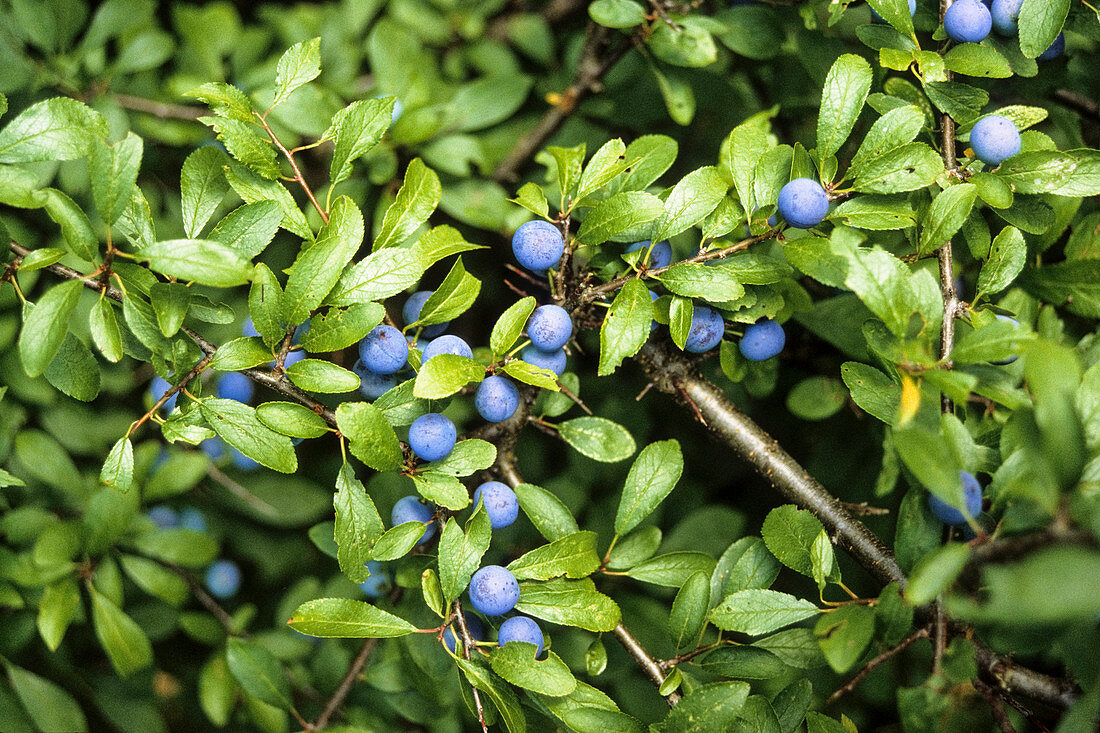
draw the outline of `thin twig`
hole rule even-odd
[[[666,676],[658,664],[625,626],[620,622],[613,630],[613,634],[655,686],[659,688],[664,682]],[[679,691],[673,691],[663,696],[670,707],[675,706],[681,698]]]
[[[462,647],[462,655],[468,662],[471,657],[470,651],[474,646],[474,641],[465,622],[460,599],[455,599],[454,604],[454,617],[459,629]],[[471,684],[471,690],[474,700],[479,722],[484,733],[488,733],[488,727],[485,718],[484,710],[477,687]]]
[[[336,690],[310,729],[319,731],[323,729],[343,703],[378,643],[380,639],[370,638],[364,641]]]
[[[851,691],[876,668],[904,650],[917,641],[929,636],[928,627],[923,627],[907,637],[899,643],[870,660],[854,677],[831,694],[825,705],[830,705],[842,696]]]
[[[162,119],[177,119],[191,121],[197,121],[200,117],[209,114],[208,110],[199,107],[174,104],[121,93],[111,93],[110,98],[124,108],[153,115]]]
[[[254,112],[257,119],[269,136],[272,142],[288,161],[295,175],[295,179],[303,189],[325,224],[329,223],[329,215],[319,203],[315,197],[313,191],[306,181],[293,155],[282,143],[268,124],[264,116]]]
[[[974,680],[974,687],[988,705],[992,716],[1002,733],[1016,733],[1016,730],[993,689],[980,680]]]
[[[207,609],[223,627],[227,635],[242,638],[247,638],[248,634],[236,628],[232,618],[221,606],[202,586],[191,572],[179,566],[150,556],[153,561],[158,563],[184,580],[197,600]]]
[[[180,381],[165,392],[144,415],[130,426],[127,435],[132,435],[147,421],[155,414],[174,396],[182,390],[208,366],[215,354],[211,352],[198,362]]]

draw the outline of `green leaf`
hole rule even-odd
[[[577,627],[594,632],[612,631],[621,619],[621,611],[612,599],[597,591],[591,579],[573,580],[558,578],[545,582],[526,582],[520,584],[520,598],[515,608],[519,612],[554,623]]]
[[[36,377],[43,373],[59,350],[68,332],[69,318],[78,301],[82,285],[80,281],[72,280],[52,286],[33,307],[25,307],[23,325],[18,344],[20,358],[27,376]]]
[[[914,105],[907,105],[890,110],[877,119],[870,128],[852,159],[851,168],[856,171],[864,163],[880,156],[887,152],[912,142],[925,126],[925,116],[921,108]],[[891,3],[895,0],[885,0]],[[907,9],[905,14],[908,19]]]
[[[823,530],[821,522],[809,511],[800,509],[793,505],[783,505],[770,511],[760,531],[769,551],[786,566],[808,577],[814,577],[812,555],[812,551],[816,539]]]
[[[749,695],[750,687],[748,683],[739,681],[731,682],[714,682],[696,687],[672,708],[660,724],[661,733],[702,733],[706,731],[731,730],[736,727],[736,720]]]
[[[332,127],[335,131],[335,145],[330,166],[330,176],[333,186],[349,178],[352,171],[352,163],[373,149],[378,143],[391,122],[395,100],[392,96],[379,99],[356,100],[334,116]]]
[[[690,298],[697,297],[716,303],[737,300],[745,294],[745,289],[735,270],[722,264],[710,266],[699,263],[680,263],[673,265],[659,276],[660,281],[669,290],[679,295]]]
[[[51,247],[34,249],[21,259],[19,265],[19,270],[25,272],[29,272],[47,267],[59,261],[69,253],[64,249]],[[4,235],[0,232],[0,239]]]
[[[548,202],[542,189],[537,183],[529,182],[521,186],[517,193],[516,198],[510,200],[537,215],[544,218],[548,217],[549,207]]]
[[[904,36],[911,36],[914,31],[913,23],[906,0],[868,0],[868,4],[877,12],[879,16]]]
[[[834,671],[842,674],[851,669],[861,657],[874,634],[874,610],[865,606],[844,606],[821,616],[815,625],[814,631],[826,659]]]
[[[321,70],[320,65],[321,61],[320,46],[321,38],[317,37],[312,39],[300,42],[291,47],[282,55],[277,64],[275,96],[271,106],[275,107],[285,100],[297,88],[313,80],[319,75]]]
[[[846,362],[841,367],[841,376],[853,399],[860,408],[889,425],[894,424],[897,418],[901,389],[892,380],[880,371],[867,365],[856,362]]]
[[[747,217],[754,213],[755,206],[764,202],[754,202],[753,184],[756,167],[761,158],[772,147],[769,139],[770,127],[767,118],[761,115],[754,115],[731,131],[721,144],[719,155],[721,170],[725,177],[732,182],[738,195],[741,208]]]
[[[421,538],[425,531],[425,524],[414,521],[410,521],[387,530],[374,545],[371,551],[371,558],[383,562],[393,561],[403,557],[408,554]]]
[[[1077,161],[1071,155],[1057,151],[1041,150],[1020,152],[997,167],[994,175],[1009,185],[1016,194],[1040,194],[1060,189],[1070,178],[1077,166]]]
[[[466,589],[472,575],[479,567],[483,556],[489,547],[491,536],[490,521],[486,512],[482,509],[477,509],[470,519],[465,533],[453,517],[448,519],[442,531],[439,543],[439,577],[444,596],[449,605]]]
[[[894,446],[899,456],[921,484],[934,494],[952,506],[962,506],[962,488],[959,473],[961,467],[955,454],[945,442],[940,431],[927,428],[913,421],[905,427],[893,430]]]
[[[269,650],[259,644],[232,636],[226,642],[227,661],[229,669],[235,679],[248,694],[268,704],[284,710],[292,710],[291,692],[290,685],[281,664]]]
[[[50,218],[60,226],[64,241],[68,249],[82,259],[91,262],[95,260],[98,253],[99,241],[87,216],[69,196],[54,189],[46,189],[45,209]]]
[[[675,440],[667,440],[650,444],[643,449],[633,463],[626,479],[615,520],[615,533],[621,536],[628,533],[657,508],[671,492],[682,474],[684,462],[679,443]]]
[[[974,77],[1001,78],[1008,78],[1012,76],[1012,70],[1008,60],[992,47],[971,43],[963,43],[952,47],[944,57],[944,61],[948,70]]]
[[[1055,305],[1064,305],[1069,312],[1089,318],[1100,318],[1100,260],[1072,260],[1025,271],[1019,281],[1025,290],[1046,302]]]
[[[153,654],[151,644],[143,629],[108,598],[97,591],[94,586],[89,585],[88,590],[92,603],[92,619],[96,635],[117,673],[124,677],[153,664]]]
[[[827,75],[822,93],[817,132],[817,160],[824,160],[839,151],[851,132],[867,97],[872,79],[872,68],[862,57],[851,54],[843,54],[834,63]]]
[[[512,377],[521,382],[557,393],[560,389],[557,376],[553,371],[530,364],[521,360],[516,359],[506,362],[501,370],[507,375]]]
[[[391,638],[407,635],[417,629],[412,624],[371,604],[359,601],[336,598],[323,598],[304,603],[298,607],[288,622],[290,627],[306,635],[324,638]]]
[[[219,82],[208,82],[185,93],[185,96],[196,98],[205,103],[218,115],[250,123],[255,120],[252,104],[244,93],[235,86]]]
[[[255,203],[261,201],[274,201],[279,205],[283,213],[281,224],[282,227],[308,241],[313,241],[313,235],[305,216],[286,187],[280,182],[260,177],[245,166],[232,161],[225,170],[225,176],[233,190],[247,203]]]
[[[107,145],[104,141],[97,139],[88,162],[89,172],[95,204],[101,218],[109,225],[114,224],[122,215],[129,204],[140,167],[143,149],[143,142],[141,138],[130,131],[124,139],[113,145]]]
[[[454,476],[467,476],[477,471],[489,469],[495,462],[497,455],[497,450],[495,445],[484,440],[476,439],[459,440],[450,453],[444,458],[427,464],[426,468],[431,471]]]
[[[509,733],[527,733],[526,720],[518,698],[514,690],[490,672],[486,665],[477,663],[455,656],[455,662],[462,671],[471,686],[487,694],[503,720]]]
[[[527,76],[506,71],[502,73],[492,74],[461,86],[448,104],[449,121],[448,127],[464,132],[485,129],[510,118],[524,104],[532,85],[532,80]]]
[[[168,528],[144,533],[134,539],[133,545],[140,553],[159,560],[189,568],[201,568],[213,561],[218,551],[217,543],[207,534],[189,529]]]
[[[387,209],[378,233],[374,240],[373,247],[374,252],[400,244],[406,240],[425,222],[438,205],[442,194],[442,188],[437,174],[427,167],[420,158],[415,158],[409,163],[402,186],[393,202]]]
[[[147,593],[171,605],[179,607],[190,597],[191,590],[184,579],[155,561],[133,555],[122,555],[120,559],[122,567],[137,586]]]
[[[597,375],[603,376],[613,373],[625,358],[632,356],[638,352],[648,338],[654,309],[649,292],[641,280],[632,279],[625,284],[616,296],[600,328],[600,358]]]
[[[578,186],[577,196],[580,200],[588,194],[601,188],[618,175],[630,167],[631,161],[625,158],[626,145],[618,137],[607,142],[595,152],[583,171]]]
[[[417,283],[427,267],[426,263],[416,250],[400,248],[388,248],[374,253],[357,263],[347,266],[329,296],[328,302],[334,305],[342,306],[381,300],[396,294]]]
[[[291,382],[305,391],[323,393],[343,393],[355,391],[360,387],[361,381],[357,375],[330,362],[318,359],[306,358],[298,361],[286,368],[286,373]]]
[[[764,634],[813,616],[821,612],[814,604],[785,593],[763,589],[749,589],[735,592],[727,596],[711,613],[710,620],[720,629],[754,635]]]
[[[610,420],[600,417],[586,416],[560,423],[557,427],[562,438],[581,454],[601,462],[612,463],[624,460],[634,453],[636,446],[634,439],[624,427]]]
[[[843,253],[849,267],[844,282],[874,314],[878,316],[896,336],[903,336],[908,328],[910,314],[917,309],[917,299],[912,287],[913,277],[908,267],[892,254],[877,246],[870,249],[857,248]]]
[[[140,251],[140,259],[147,260],[155,271],[177,278],[215,287],[234,287],[248,282],[252,274],[252,265],[232,250],[218,243],[209,240],[187,239],[156,241]]]
[[[418,492],[427,499],[454,511],[461,510],[471,503],[469,492],[453,475],[428,470],[421,473],[412,474],[412,478]]]
[[[559,498],[545,489],[531,484],[521,483],[514,488],[521,508],[542,536],[551,541],[579,532],[578,524],[569,510]]]
[[[713,211],[724,198],[729,186],[718,169],[712,166],[705,166],[689,173],[674,186],[665,201],[663,214],[656,220],[652,241],[661,241],[684,231],[696,224]]]
[[[691,575],[697,572],[705,572],[709,576],[715,566],[713,558],[703,553],[682,551],[667,553],[650,558],[635,565],[625,572],[627,576],[639,581],[669,587],[681,587]]]
[[[811,550],[812,576],[819,589],[822,593],[828,581],[839,582],[841,577],[836,561],[833,547],[827,532],[823,529],[815,539]]]
[[[200,147],[190,154],[184,162],[181,173],[181,209],[185,232],[189,238],[197,238],[229,190],[229,184],[222,169],[229,161],[228,156],[215,146]]]
[[[75,581],[70,578],[64,578],[45,587],[39,602],[39,610],[36,623],[39,633],[48,649],[52,652],[58,649],[70,624],[75,620],[81,604],[79,589]]]
[[[672,605],[669,618],[669,630],[677,649],[691,649],[697,642],[705,625],[707,613],[710,607],[710,577],[708,573],[701,571],[690,576],[677,593]]]
[[[970,556],[970,547],[964,543],[953,542],[944,545],[926,556],[918,563],[910,575],[909,582],[904,591],[905,600],[915,606],[921,606],[930,602],[949,588],[962,571]]]
[[[236,371],[253,367],[271,361],[273,355],[271,351],[265,347],[261,339],[254,337],[240,337],[227,342],[218,348],[210,362],[210,368],[220,371]]]
[[[11,686],[22,705],[38,730],[43,731],[61,731],[76,733],[85,733],[88,729],[86,720],[77,701],[63,688],[49,680],[12,664],[4,660]]]
[[[621,175],[617,180],[624,191],[643,190],[655,181],[670,168],[678,154],[678,144],[674,139],[665,135],[650,134],[637,137],[627,146],[624,156],[627,160],[634,161],[632,168]]]
[[[588,6],[588,13],[591,19],[600,25],[610,28],[630,28],[644,23],[647,19],[645,9],[640,5],[632,0],[597,0]]]
[[[7,123],[0,132],[0,163],[21,163],[39,161],[56,161],[73,160],[87,156],[95,139],[108,137],[107,122],[101,114],[79,101],[66,97],[56,97],[33,104]]]
[[[208,238],[225,245],[246,259],[251,259],[264,251],[273,239],[283,219],[283,212],[278,202],[270,200],[260,200],[253,203],[247,203],[237,208],[220,221],[210,232]]]
[[[264,263],[258,263],[255,268],[248,298],[249,312],[256,330],[260,333],[268,347],[272,349],[281,342],[285,335],[281,319],[282,301],[282,289],[274,273]]]
[[[937,152],[924,143],[913,142],[892,149],[867,161],[857,169],[850,169],[849,175],[854,176],[853,189],[865,193],[899,193],[917,190],[931,185],[943,171],[943,163]]]
[[[650,51],[659,59],[673,66],[682,67],[700,68],[708,66],[717,60],[717,47],[711,33],[701,24],[697,24],[688,16],[675,25],[670,22],[655,23],[652,31],[645,40]]]
[[[252,124],[234,119],[214,116],[216,117],[202,117],[198,120],[213,129],[218,140],[222,142],[233,158],[242,163],[249,169],[265,179],[274,180],[280,176],[280,169],[277,160],[278,153],[269,140],[261,136],[262,132],[259,128]]]
[[[212,398],[199,401],[200,412],[212,429],[230,445],[264,466],[283,473],[295,473],[298,463],[290,438],[268,429],[257,417],[255,409],[234,400]]]
[[[802,420],[815,421],[825,420],[840,411],[847,401],[848,392],[840,381],[830,377],[817,376],[804,379],[795,385],[787,395],[786,406],[791,413]]]
[[[736,679],[773,679],[781,676],[790,669],[776,654],[766,649],[755,646],[741,645],[743,646],[722,646],[709,653],[698,663],[704,670]]]
[[[133,484],[134,463],[133,448],[129,439],[125,437],[119,439],[114,445],[108,455],[100,474],[100,481],[104,484],[124,493],[128,491]]]
[[[961,183],[949,187],[936,196],[922,218],[922,226],[918,252],[922,254],[931,253],[952,237],[961,227],[969,215],[977,195],[977,187],[968,183]]]
[[[158,283],[151,284],[150,291],[150,302],[157,320],[158,327],[165,337],[175,336],[187,315],[190,304],[191,292],[183,283]]]
[[[328,223],[322,227],[314,244],[301,251],[290,270],[282,301],[283,319],[287,324],[296,325],[306,320],[313,309],[320,305],[341,277],[343,265],[357,252],[364,239],[364,224],[362,214],[349,197],[341,196],[332,205]]]
[[[1021,232],[1014,227],[1008,226],[1003,229],[992,242],[988,260],[983,264],[978,280],[978,292],[990,295],[1000,292],[1009,286],[1023,270],[1027,255],[1027,244]]]
[[[577,233],[577,240],[586,245],[599,245],[618,235],[635,229],[640,225],[657,219],[663,213],[664,205],[656,196],[642,191],[623,191],[597,203],[586,215]]]
[[[423,364],[415,382],[414,393],[416,397],[428,399],[440,399],[454,394],[468,384],[482,381],[485,376],[485,365],[472,358],[454,354],[438,354]]]
[[[481,282],[466,272],[461,257],[459,257],[446,277],[423,305],[416,323],[423,325],[446,323],[467,311],[476,299],[480,291]]]
[[[336,493],[333,500],[335,512],[334,538],[338,548],[337,557],[341,571],[353,582],[363,582],[370,574],[365,565],[371,558],[371,551],[375,543],[386,530],[373,501],[361,482],[357,479],[351,466],[344,462],[336,480]]]
[[[1018,25],[1021,52],[1029,58],[1036,58],[1049,48],[1063,27],[1071,6],[1071,0],[1025,0],[1019,8]]]
[[[340,431],[349,441],[349,448],[352,454],[368,466],[378,471],[391,471],[400,467],[402,460],[402,452],[395,433],[380,410],[372,404],[364,402],[341,403],[336,410],[337,425]]]
[[[201,709],[214,725],[224,728],[236,704],[237,689],[228,668],[224,654],[219,653],[210,657],[200,670],[197,684],[199,703]]]
[[[280,401],[262,403],[256,407],[257,418],[268,427],[282,434],[298,438],[317,438],[329,431],[327,425],[319,415],[302,405],[295,403]]]
[[[523,331],[527,322],[536,305],[536,299],[532,296],[527,296],[507,308],[497,320],[493,327],[490,337],[490,347],[494,355],[503,355],[513,346]]]
[[[562,576],[575,579],[586,577],[596,571],[600,563],[596,550],[597,535],[593,532],[585,531],[570,534],[556,539],[548,544],[536,548],[513,560],[507,567],[518,580],[546,580]]]
[[[385,312],[383,307],[375,302],[353,305],[345,309],[329,309],[326,313],[310,318],[310,329],[302,338],[302,347],[310,353],[323,353],[339,351],[357,343],[382,322]]]
[[[548,651],[544,660],[535,660],[536,645],[526,642],[510,642],[490,655],[490,667],[506,681],[518,687],[541,694],[556,697],[568,695],[576,688],[577,682],[567,666],[554,652]]]

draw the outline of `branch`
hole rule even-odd
[[[673,351],[667,344],[651,339],[636,357],[659,390],[680,397],[680,390],[696,404],[712,432],[757,469],[788,500],[812,512],[820,520],[835,542],[884,585],[896,581],[903,589],[908,581],[893,554],[875,534],[849,512],[763,429],[736,408],[719,388],[698,374],[684,354]],[[985,679],[1012,694],[1019,694],[1061,709],[1070,707],[1081,694],[1074,683],[1025,668],[991,649],[976,638],[970,638],[975,647],[979,670]],[[954,634],[970,637],[972,629],[955,621],[950,626]]]
[[[594,90],[601,79],[634,44],[630,39],[622,42],[601,60],[600,49],[608,43],[611,33],[608,29],[591,22],[587,25],[586,38],[573,83],[560,96],[560,100],[548,110],[532,130],[522,138],[494,170],[493,179],[502,183],[514,182],[519,176],[519,169],[528,162],[557,130],[584,99]]]
[[[1080,113],[1096,118],[1100,121],[1100,104],[1093,100],[1070,90],[1060,89],[1053,92],[1053,97],[1060,103],[1075,110]]]
[[[658,664],[624,625],[620,622],[613,630],[614,635],[650,680],[659,688],[665,680],[665,675]],[[663,697],[671,708],[675,706],[682,697],[678,691],[673,691]]]
[[[869,661],[854,677],[831,694],[825,705],[830,705],[845,694],[851,691],[877,667],[921,639],[929,636],[929,629],[925,627],[918,630],[893,647],[883,652]]]
[[[266,121],[265,115],[253,112],[259,123],[269,136],[271,141],[284,156],[294,172],[294,178],[304,191],[325,224],[329,223],[329,215],[319,203],[296,162],[293,153],[286,148]]]
[[[322,730],[342,704],[365,666],[370,656],[380,640],[376,638],[370,638],[365,640],[336,690],[314,723],[306,730]]]
[[[174,104],[121,93],[111,93],[110,98],[122,107],[126,109],[147,113],[162,119],[176,119],[192,121],[196,121],[201,117],[208,114],[208,110],[198,107]]]
[[[336,429],[337,425],[334,410],[320,403],[279,375],[256,368],[239,370],[255,382],[272,390],[308,408],[324,419],[329,426]],[[100,281],[97,277],[81,273],[74,269],[56,262],[44,268],[63,278],[80,281],[86,288],[104,294],[107,298],[122,303],[124,296],[123,292]],[[180,329],[188,335],[206,356],[213,354],[218,347],[187,326]],[[26,256],[30,250],[13,241],[8,245],[11,251],[20,256]]]

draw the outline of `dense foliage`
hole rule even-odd
[[[1100,12],[1082,0],[919,0],[714,2],[409,0],[285,4],[4,0],[0,5],[0,236],[6,244],[0,277],[0,731],[373,730],[643,731],[1096,730],[1100,707],[1100,55]]]

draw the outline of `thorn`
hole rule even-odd
[[[640,393],[636,396],[635,401],[639,401],[655,386],[655,382],[651,381],[642,389]]]
[[[521,297],[525,297],[529,294],[523,290],[515,285],[510,281],[508,279],[504,279],[503,281],[506,287]]]
[[[683,398],[691,408],[697,419],[700,423],[706,427],[709,427],[706,421],[695,402],[680,383],[678,381],[676,384],[677,389]]]
[[[506,264],[505,267],[512,272],[537,286],[542,287],[546,284],[540,280],[535,278],[530,274],[512,264]]]
[[[587,415],[593,415],[592,412],[580,398],[569,390],[562,382],[558,381],[558,385],[561,391],[583,410]]]

